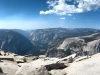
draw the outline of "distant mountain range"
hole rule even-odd
[[[63,42],[66,38],[76,37],[80,36],[84,36],[89,35],[95,33],[99,33],[100,31],[100,30],[88,28],[72,28],[74,29],[70,28],[72,29],[68,28],[51,28],[47,29],[42,29],[32,30],[29,35],[29,38],[32,43],[36,46],[37,46],[40,51],[42,51],[46,52],[50,46],[51,47],[56,46]]]
[[[99,37],[100,30],[96,29],[88,28],[49,28],[47,29],[39,29],[27,31],[22,30],[18,29],[13,29],[9,30],[5,29],[2,30],[1,28],[0,33],[0,45],[1,49],[8,51],[14,52],[19,54],[23,54],[32,53],[34,55],[45,54],[45,52],[47,56],[51,57],[55,57],[59,56],[63,57],[71,54],[76,51],[77,53],[77,50],[81,49],[83,52],[83,46],[85,50],[86,46],[90,46],[90,44],[87,44],[90,42],[95,40],[99,40],[100,35]],[[98,33],[93,36],[90,34],[95,34],[93,33]],[[68,49],[71,48],[72,50]],[[91,37],[88,36],[90,35]],[[68,43],[65,42],[70,42]],[[75,45],[75,49],[74,47]],[[82,49],[81,47],[82,45]],[[75,38],[76,37],[78,38]]]
[[[35,47],[26,37],[19,33],[11,30],[6,30],[8,29],[4,30],[0,30],[0,49],[5,50],[7,52],[11,52],[16,53],[20,55],[24,55],[30,53],[30,51],[33,52],[37,52],[35,50],[37,49]]]

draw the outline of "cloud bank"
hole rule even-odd
[[[100,7],[100,0],[73,0],[75,1],[71,0],[49,0],[47,1],[48,7],[49,9],[45,11],[41,10],[43,11],[40,11],[40,14],[53,14],[62,15],[66,15],[76,13],[89,12],[87,11],[98,10]],[[71,3],[68,3],[69,2]]]

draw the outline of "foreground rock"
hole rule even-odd
[[[4,74],[5,75],[15,75],[15,73],[18,69],[18,68],[17,64],[13,62],[6,61],[4,62],[0,62],[0,66]]]
[[[23,56],[16,56],[15,58],[14,56],[14,61],[18,63],[22,63],[26,62],[26,58]]]
[[[16,72],[16,75],[49,75],[51,74],[47,71],[46,67],[40,66],[42,67],[36,67],[38,68],[31,66],[33,65],[26,64],[28,65],[23,65],[23,67]]]
[[[81,61],[72,63],[68,68],[64,69],[67,74],[68,75],[100,75],[100,53],[93,55],[91,58],[85,59]]]
[[[62,58],[51,58],[47,57],[33,60],[30,62],[25,62],[23,61],[25,57],[23,56],[13,56],[14,60],[17,59],[15,60],[20,60],[20,63],[18,63],[17,61],[13,61],[6,59],[1,61],[3,62],[0,62],[0,69],[1,67],[0,71],[2,74],[11,75],[81,75],[79,74],[84,75],[100,75],[100,53],[99,53],[97,54],[96,54],[90,57],[91,56],[86,57],[88,56],[78,56],[75,54],[73,54],[69,56]],[[29,57],[27,58],[25,59],[27,59],[31,58]],[[4,56],[2,57],[6,57],[8,56]],[[11,54],[10,57],[12,56]]]
[[[14,58],[10,56],[0,56],[0,60],[7,60],[14,61]]]
[[[51,70],[50,73],[52,75],[67,75],[67,73],[63,70],[57,69],[59,70]]]
[[[96,54],[92,56],[90,57],[92,58],[87,58],[87,56],[82,56],[76,59],[75,60],[74,62],[70,63],[70,65],[66,67],[60,68],[62,67],[61,63],[62,61],[66,61],[67,59],[71,57],[72,56],[69,56],[65,58],[57,59],[59,58],[50,58],[47,60],[39,59],[34,61],[30,63],[26,63],[21,65],[21,66],[16,73],[18,75],[81,75],[79,74],[84,75],[100,75],[100,53],[99,53],[97,54]],[[71,55],[74,56],[71,58],[75,57],[75,54]],[[61,66],[59,69],[58,66]],[[56,63],[60,63],[59,65]],[[63,64],[65,64],[64,62]]]
[[[41,72],[41,75],[43,74],[44,75],[50,75],[48,71],[54,69],[61,69],[66,67],[67,66],[63,63],[61,62],[57,62],[60,60],[56,58],[55,59],[47,60],[46,61],[42,59],[39,59],[34,61],[30,63],[24,64],[20,64],[21,67],[19,69],[16,73],[17,74],[28,75],[32,75],[30,74],[35,75],[40,75]],[[40,72],[37,71],[40,70]],[[41,68],[41,66],[42,66],[42,67]]]
[[[0,73],[3,73],[3,71],[1,67],[0,69]]]

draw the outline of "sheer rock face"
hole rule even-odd
[[[82,47],[85,43],[83,39],[75,38],[68,38],[70,39],[65,39],[62,44],[59,45],[55,50],[55,47],[53,51],[53,49],[48,50],[46,54],[47,56],[52,57],[56,57],[54,56],[59,57],[64,57],[72,54],[73,51],[73,53],[76,52],[83,50],[82,49]]]
[[[60,45],[56,46],[52,47],[54,48],[49,48],[46,54],[46,56],[51,57],[64,57],[69,55],[73,53],[77,53],[79,55],[83,55],[86,50],[90,56],[91,55],[99,52],[100,52],[99,49],[100,51],[100,34],[98,33],[97,33],[87,36],[76,37],[72,38],[68,38],[63,41]]]
[[[84,51],[88,51],[88,54],[91,55],[95,54],[99,52],[100,52],[100,39],[90,42],[87,43],[87,46],[84,46],[83,49]]]
[[[0,30],[0,49],[5,50],[7,53],[8,51],[11,52],[22,55],[25,54],[26,54],[30,51],[34,50],[35,48],[31,42],[25,37],[19,33],[9,30]]]

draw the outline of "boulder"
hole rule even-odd
[[[33,64],[27,64],[29,63],[25,64],[20,68],[19,69],[16,73],[16,75],[49,75],[51,74],[47,71],[46,67],[42,66],[38,67],[33,66]]]
[[[47,67],[42,67],[44,66],[41,67],[36,69],[33,73],[33,75],[50,75],[50,74],[46,68]]]
[[[73,54],[71,55],[60,59],[60,61],[66,61],[66,63],[72,63],[74,59],[76,56],[76,54]]]
[[[3,73],[3,71],[1,67],[0,69],[0,73]]]
[[[51,70],[50,73],[52,75],[67,75],[65,71],[63,70],[58,70],[60,69],[56,70]]]
[[[37,56],[33,56],[32,59],[33,60],[39,59],[39,57]]]
[[[87,59],[76,62],[75,62],[71,64],[70,65],[70,66],[64,69],[67,74],[68,75],[100,75],[100,53],[93,55],[92,57]]]
[[[8,61],[3,61],[5,62],[0,62],[0,66],[2,70],[0,72],[2,73],[0,75],[15,75],[15,71],[16,72],[18,68],[17,64],[11,61],[10,62]]]
[[[47,70],[58,69],[62,69],[66,67],[66,65],[65,64],[60,62],[61,63],[58,62],[56,63],[54,63],[45,65],[45,68],[46,66]]]
[[[0,55],[3,56],[6,54],[3,50],[0,50]]]
[[[26,62],[26,58],[23,56],[17,56],[13,59],[18,63],[22,63]]]
[[[84,60],[90,58],[90,56],[86,57],[88,56],[83,56],[81,57],[80,57],[74,60],[76,61],[73,62],[76,62]]]
[[[7,60],[14,61],[14,57],[8,56],[0,56],[0,60]]]
[[[22,75],[31,75],[32,74],[32,75],[42,75],[42,73],[41,72],[40,73],[38,71],[39,70],[43,72],[43,75],[50,75],[48,74],[48,71],[53,70],[53,69],[62,69],[66,67],[66,65],[63,63],[62,62],[59,62],[59,59],[58,58],[51,58],[50,60],[37,59],[37,60],[35,60],[32,62],[31,63],[23,63],[23,64],[19,64],[20,67],[19,70],[16,72],[16,74],[22,74]],[[42,71],[42,70],[45,70],[45,71]],[[37,74],[37,73],[39,73]],[[42,69],[41,68],[42,68]],[[37,71],[37,72],[36,71]],[[41,73],[41,74],[40,74]],[[45,73],[45,74],[44,74]],[[47,73],[47,74],[46,74]]]
[[[47,57],[44,55],[39,55],[39,57],[40,59],[45,58]]]
[[[3,72],[2,68],[0,68],[0,75],[5,75],[7,74]]]

